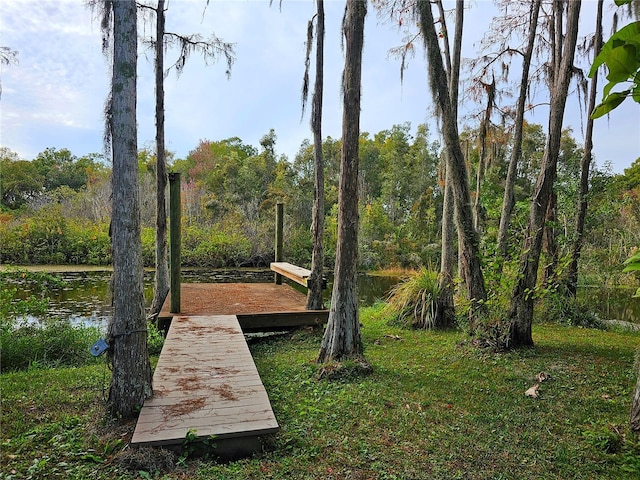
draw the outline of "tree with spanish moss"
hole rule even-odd
[[[550,78],[551,86],[550,108],[547,140],[541,166],[530,207],[529,219],[520,262],[518,279],[513,291],[511,303],[506,318],[508,329],[508,347],[512,348],[533,345],[532,332],[533,310],[538,269],[548,208],[553,192],[553,187],[556,177],[564,114],[569,84],[571,79],[576,48],[581,0],[574,0],[567,3],[566,26],[562,31],[556,31],[557,38],[564,39],[554,50],[552,70]],[[565,4],[561,2],[554,2],[556,18],[554,25],[561,30],[563,26],[559,19],[563,17]]]
[[[322,116],[324,73],[324,49],[325,25],[324,0],[316,0],[317,10],[315,17],[316,21],[316,44],[315,79],[312,99],[311,128],[313,133],[314,157],[314,198],[312,214],[312,226],[313,244],[311,270],[311,274],[308,280],[308,290],[306,308],[312,310],[323,309],[322,293],[323,289],[323,274],[324,252],[323,240],[324,230],[324,164],[322,148]],[[308,23],[307,48],[303,89],[303,110],[308,95],[310,58],[313,36],[313,19]]]
[[[573,243],[570,263],[568,267],[566,287],[568,295],[575,297],[577,293],[578,271],[578,266],[583,244],[584,230],[587,213],[589,188],[590,169],[592,160],[594,119],[589,114],[595,109],[597,90],[597,75],[590,80],[588,113],[583,154],[580,163],[580,180],[578,196],[578,205],[575,223],[575,237]],[[593,40],[594,59],[599,53],[603,43],[602,33],[603,5],[603,0],[597,0],[596,28]]]
[[[443,202],[441,228],[441,253],[438,298],[436,299],[437,313],[433,326],[437,328],[449,328],[455,324],[454,294],[455,286],[454,282],[456,258],[455,251],[455,236],[456,232],[455,213],[455,195],[453,189],[453,176],[450,163],[447,159],[450,150],[446,149],[442,152],[443,163],[442,178]],[[437,74],[446,75],[450,105],[449,120],[457,125],[458,116],[459,83],[464,17],[464,1],[460,0],[455,1],[455,17],[453,41],[451,46],[447,18],[447,12],[441,0],[435,2],[439,16],[436,22],[440,31],[437,37],[441,39],[443,50],[441,63],[444,69]],[[407,0],[382,0],[375,3],[376,8],[390,17],[401,27],[413,24],[407,20],[407,16],[415,15],[415,3]],[[398,55],[401,59],[401,82],[403,77],[407,56],[414,53],[416,39],[424,32],[414,33],[407,27],[408,33],[404,45],[392,49],[390,53]],[[437,101],[436,110],[441,107]],[[458,245],[462,246],[464,242],[460,240]],[[462,260],[465,255],[459,255]]]
[[[482,305],[487,298],[480,258],[478,235],[474,227],[466,165],[459,139],[457,120],[452,104],[446,72],[443,61],[430,2],[426,0],[417,0],[417,13],[420,29],[427,54],[430,87],[441,118],[444,143],[445,143],[448,172],[451,178],[455,202],[455,217],[461,243],[459,262],[472,308],[472,325],[475,318],[475,310]]]
[[[455,323],[454,295],[455,291],[454,277],[456,260],[455,255],[455,201],[453,187],[453,179],[450,163],[447,159],[448,151],[444,151],[444,174],[441,243],[441,257],[438,296],[439,317],[436,324],[440,328],[451,328]],[[457,124],[458,118],[459,84],[464,17],[464,0],[456,0],[454,33],[453,40],[453,51],[450,50],[448,31],[445,21],[445,14],[442,1],[438,0],[438,8],[440,15],[440,20],[444,33],[443,38],[445,62],[448,79],[452,116]]]
[[[523,59],[518,98],[514,121],[514,131],[511,151],[505,183],[503,200],[497,239],[497,252],[501,261],[500,266],[507,255],[508,241],[508,232],[512,214],[515,204],[515,187],[518,165],[521,157],[524,125],[524,116],[526,108],[526,102],[529,90],[529,80],[531,64],[537,32],[539,14],[541,7],[541,0],[532,0],[529,10],[529,17],[527,42],[524,50],[518,50]]]
[[[210,60],[216,61],[220,56],[224,56],[226,60],[228,77],[234,59],[233,46],[229,43],[224,42],[213,34],[209,39],[205,39],[199,34],[184,35],[165,31],[165,19],[166,13],[165,0],[157,0],[156,7],[149,7],[143,4],[139,5],[140,8],[154,10],[156,18],[156,28],[155,41],[150,42],[154,50],[155,58],[154,66],[155,70],[155,106],[156,128],[156,200],[155,261],[154,292],[150,310],[150,315],[158,315],[169,291],[169,278],[166,201],[167,178],[167,165],[165,143],[164,79],[171,69],[175,69],[177,76],[182,72],[190,55],[195,52],[200,53],[206,62]],[[164,69],[165,50],[176,45],[180,51],[178,58],[168,70]]]
[[[146,319],[144,306],[143,275],[138,177],[136,111],[137,85],[137,17],[135,0],[107,1],[103,5],[103,28],[112,56],[112,74],[111,91],[107,105],[107,138],[110,142],[113,163],[112,176],[112,207],[111,236],[113,264],[113,313],[109,323],[107,336],[112,373],[108,402],[110,410],[113,414],[123,418],[131,417],[152,393],[152,373],[148,355]]]
[[[363,350],[359,319],[357,285],[358,247],[358,170],[362,57],[364,38],[364,22],[367,10],[367,2],[362,0],[347,0],[343,22],[343,31],[345,43],[345,64],[342,81],[343,97],[342,142],[338,210],[338,235],[333,288],[329,318],[321,345],[318,362],[323,363],[344,358],[356,358],[362,356]]]

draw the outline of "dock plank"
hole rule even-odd
[[[252,442],[255,437],[277,431],[279,427],[272,410],[268,396],[260,378],[236,316],[232,315],[212,315],[208,316],[178,316],[174,317],[154,374],[154,396],[146,401],[141,411],[132,440],[133,445],[169,445],[182,443],[189,431],[195,431],[198,437],[205,438],[215,435],[216,441],[247,436]]]

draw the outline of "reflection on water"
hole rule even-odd
[[[619,320],[634,323],[640,323],[640,298],[632,298],[637,289],[629,287],[608,288],[598,287],[582,287],[578,293],[578,297],[583,300],[588,304],[593,306],[594,309],[602,319],[613,320]]]
[[[90,272],[70,272],[53,274],[64,280],[65,286],[61,288],[51,288],[48,293],[51,299],[49,315],[58,318],[65,318],[76,324],[88,324],[106,327],[111,312],[110,289],[110,272],[94,271]],[[587,287],[580,290],[579,295],[593,305],[594,310],[604,319],[612,319],[640,323],[640,299],[631,298],[636,289],[622,288],[608,289]],[[223,270],[186,269],[182,271],[183,281],[189,283],[227,283],[238,282],[249,283],[273,281],[273,272],[266,270],[247,269]],[[385,299],[389,291],[398,281],[398,276],[376,276],[361,274],[358,279],[359,301],[361,306],[371,305],[377,301]],[[39,296],[44,293],[35,286],[28,290],[16,280],[14,284],[18,289],[18,296],[24,299],[31,295]],[[148,307],[151,301],[153,292],[153,272],[145,272],[145,298]],[[328,288],[325,292],[325,305],[329,306],[331,293],[332,278],[328,277]],[[301,285],[291,285],[302,292],[307,291]]]

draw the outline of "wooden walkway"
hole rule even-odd
[[[172,322],[153,377],[154,396],[143,405],[132,440],[133,445],[181,445],[190,430],[200,438],[207,438],[213,435],[217,454],[247,455],[260,450],[259,436],[275,432],[279,428],[270,404],[268,396],[259,376],[236,315],[212,315],[208,316],[175,316]]]

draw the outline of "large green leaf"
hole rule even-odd
[[[623,92],[615,92],[608,95],[603,100],[599,105],[597,105],[591,115],[591,119],[595,119],[605,115],[612,111],[624,101],[631,92],[628,90]],[[610,84],[606,86],[615,86],[610,83]]]
[[[623,262],[626,265],[633,263],[640,263],[640,250],[637,252],[632,256]]]
[[[623,269],[623,273],[635,271],[640,271],[640,264],[631,264],[627,266]]]
[[[634,45],[626,44],[622,46],[611,50],[606,62],[609,72],[607,79],[611,82],[622,82],[626,81],[636,73],[640,65],[637,58],[637,51]]]
[[[631,45],[635,46],[639,44],[640,40],[640,20],[629,24],[613,34],[613,35],[603,46],[600,52],[596,57],[589,73],[589,77],[593,77],[600,66],[606,63],[609,68],[609,60],[614,49],[618,49],[625,45]],[[640,66],[640,59],[636,57],[636,67],[632,72],[636,72]],[[640,51],[636,48],[636,55]]]
[[[624,262],[625,267],[622,272],[625,272],[640,271],[640,251],[638,251],[632,256],[626,260]]]
[[[632,90],[632,97],[635,102],[640,103],[640,81],[636,81],[636,85],[635,86]]]

